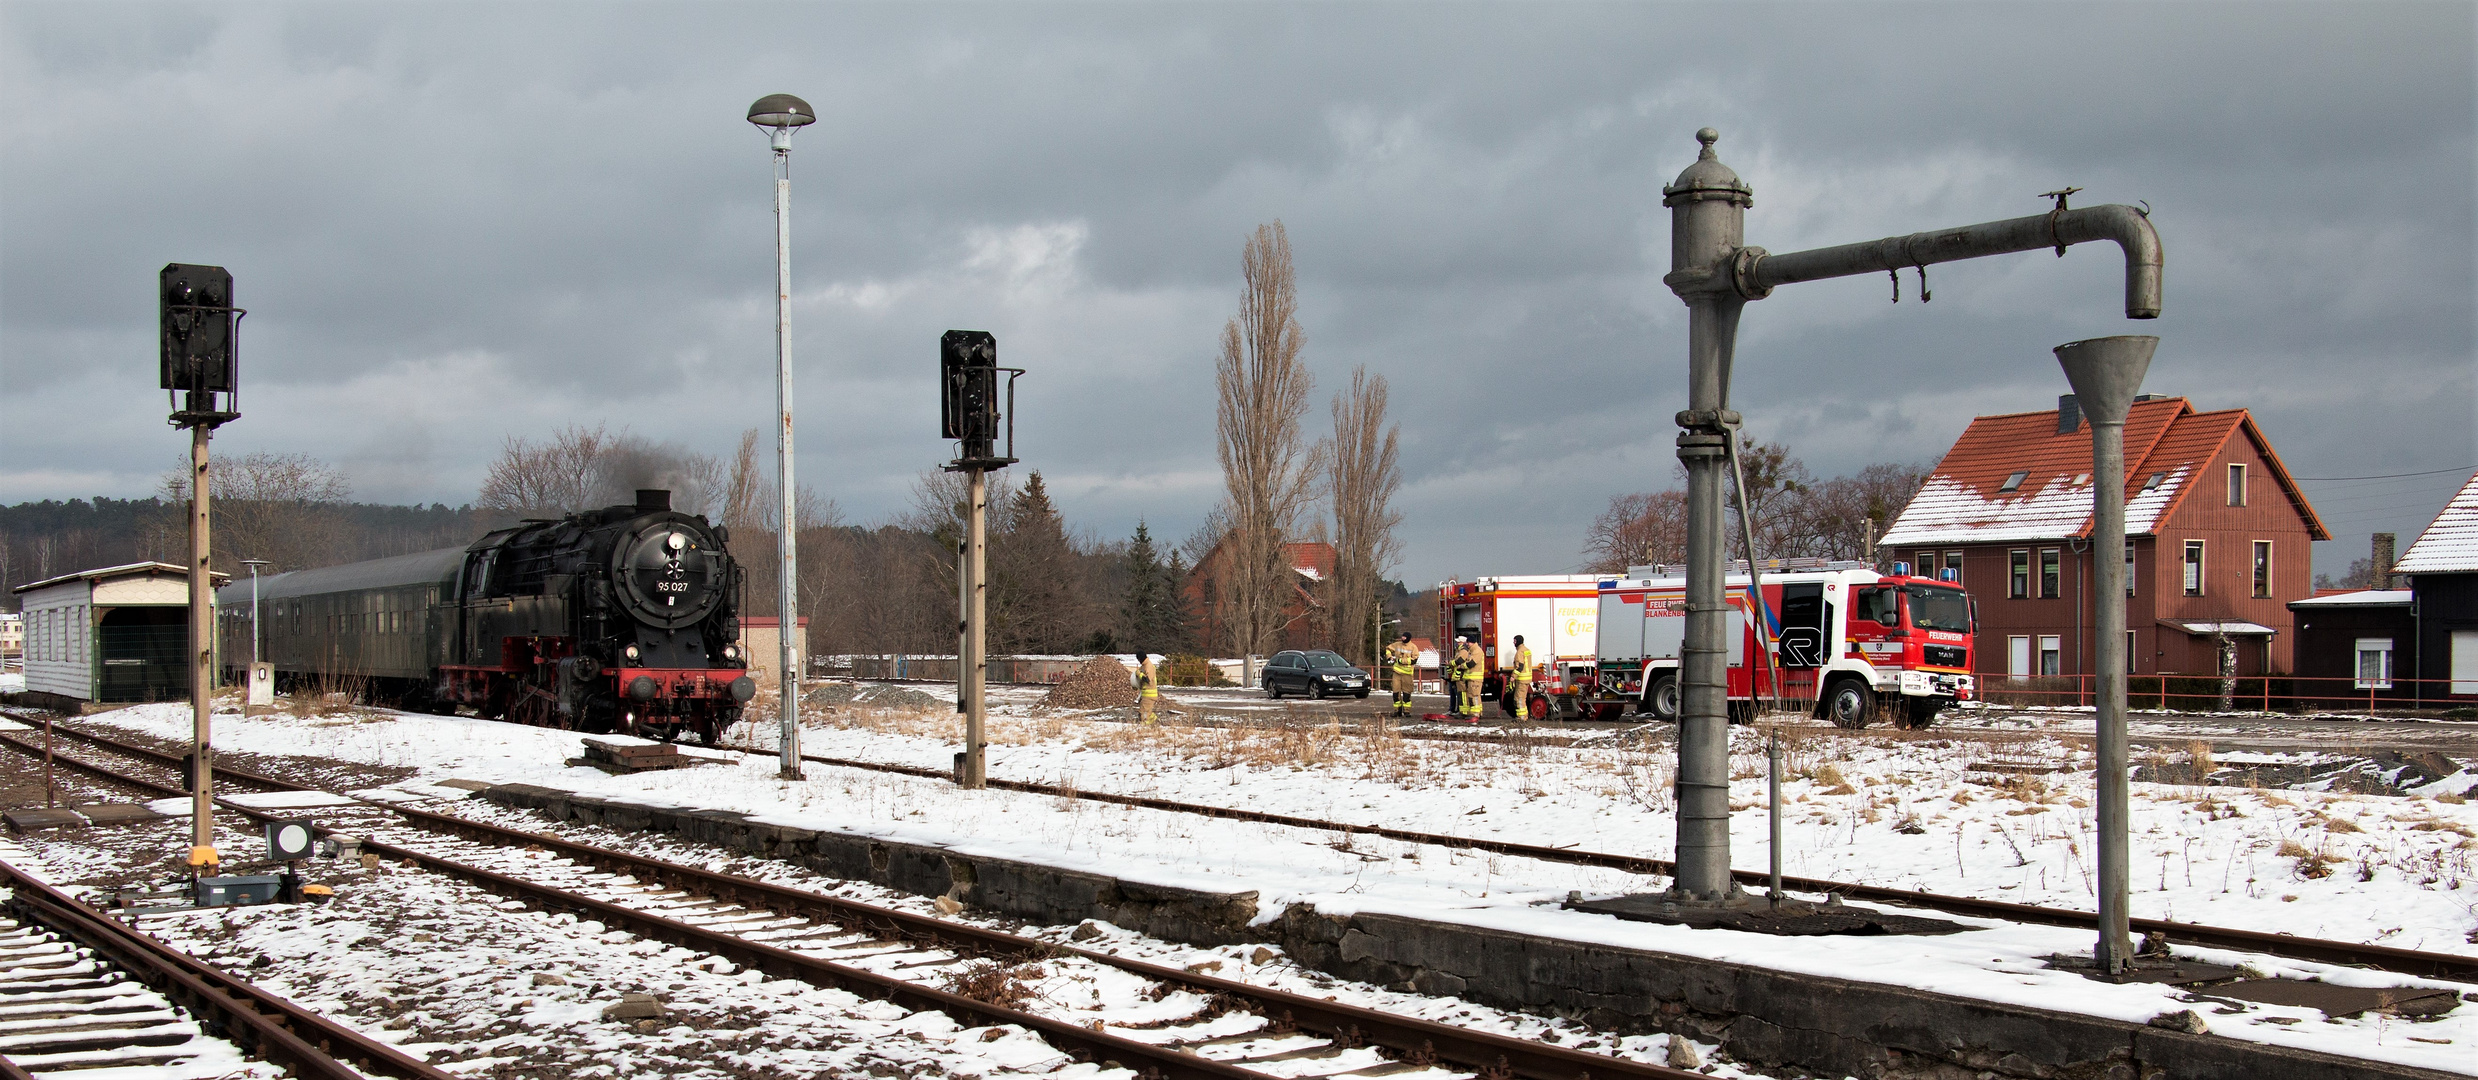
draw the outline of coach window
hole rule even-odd
[[[2008,585],[2008,598],[2026,598],[2029,594],[2030,570],[2030,551],[2018,549],[2010,552],[2010,573]]]
[[[2204,574],[2205,542],[2201,540],[2188,540],[2183,543],[2182,575],[2183,594],[2187,596],[2204,596]]]
[[[2061,560],[2060,549],[2041,549],[2040,561],[2039,594],[2041,598],[2058,598],[2061,594]]]
[[[2251,576],[2252,580],[2252,596],[2259,598],[2267,598],[2273,596],[2272,575],[2272,541],[2253,541],[2252,546]]]

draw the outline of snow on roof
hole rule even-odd
[[[2058,412],[2050,411],[1978,417],[1968,427],[1879,542],[1888,545],[2040,540],[2085,536],[2092,530],[2094,484],[2088,423],[2063,433],[2057,431]],[[2317,539],[2329,538],[2244,409],[2197,412],[2185,398],[2154,398],[2132,404],[2124,432],[2128,535],[2151,535],[2175,508],[2194,480],[2240,432],[2258,444],[2278,483]]]
[[[125,576],[161,574],[186,578],[186,568],[180,565],[149,561],[69,573],[17,586],[12,589],[12,593],[21,593],[78,580],[98,581]],[[220,571],[211,573],[210,582],[228,582],[230,575]]]
[[[2478,571],[2478,474],[2473,474],[2440,514],[2420,535],[2392,569],[2395,573],[2431,573]]]
[[[2412,602],[2413,594],[2411,590],[2360,590],[2334,593],[2290,602],[2287,606],[2293,609],[2303,607],[2361,607],[2407,605]]]
[[[2230,620],[2226,621],[2196,620],[2160,620],[2165,624],[2177,627],[2191,634],[2272,635],[2278,632],[2274,628],[2251,622]]]

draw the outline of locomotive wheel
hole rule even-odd
[[[1875,704],[1875,693],[1864,683],[1855,679],[1845,679],[1835,682],[1821,704],[1824,718],[1846,730],[1861,730],[1869,723]]]
[[[1661,722],[1677,722],[1680,716],[1680,688],[1675,672],[1659,675],[1645,693],[1642,711],[1652,716],[1654,720]]]

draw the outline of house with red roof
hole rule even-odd
[[[2094,552],[2091,432],[2072,395],[2055,410],[1979,417],[1967,428],[1879,543],[1917,574],[1955,578],[1975,597],[1980,617],[1977,670],[1985,676],[2075,676],[2095,673],[2095,558],[2125,559],[2130,674],[2285,674],[2294,662],[2289,602],[2312,596],[2310,543],[2331,538],[2268,440],[2244,408],[2200,412],[2185,398],[2145,394],[2130,407],[2125,433],[2127,543],[2122,553]]]
[[[1285,542],[1283,559],[1293,572],[1284,594],[1281,624],[1276,635],[1276,649],[1330,648],[1332,631],[1325,596],[1326,584],[1334,574],[1337,554],[1332,544],[1320,541]],[[1225,537],[1198,560],[1182,587],[1185,602],[1197,620],[1200,641],[1207,652],[1228,647],[1230,616],[1225,606],[1231,592],[1225,581],[1232,572],[1229,538]]]

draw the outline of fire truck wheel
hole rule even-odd
[[[1657,722],[1677,722],[1680,714],[1680,693],[1678,681],[1674,673],[1659,675],[1645,693],[1642,711],[1651,715]]]
[[[1874,707],[1874,691],[1858,679],[1842,679],[1833,684],[1821,703],[1824,717],[1839,727],[1849,730],[1863,729],[1869,721]]]

